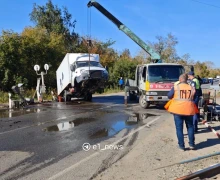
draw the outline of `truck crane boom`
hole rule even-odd
[[[101,5],[97,2],[95,0],[91,0],[87,5],[88,7],[92,7],[93,6],[109,19],[111,21],[123,32],[128,36],[136,43],[145,51],[150,55],[151,59],[155,61],[156,62],[161,61],[160,59],[160,55],[157,53],[149,46],[143,41],[127,27],[115,17],[109,12]]]

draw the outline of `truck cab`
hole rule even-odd
[[[91,57],[92,60],[89,61],[88,59],[81,59],[77,61],[76,61],[72,64],[71,64],[70,68],[72,72],[72,85],[79,83],[80,83],[83,81],[88,80],[92,78],[93,79],[98,79],[101,77],[105,78],[107,81],[108,74],[107,70],[95,59]]]
[[[150,104],[163,104],[167,102],[168,100],[167,94],[174,85],[174,83],[178,81],[180,75],[184,73],[185,71],[183,66],[179,64],[169,63],[150,63],[152,64],[148,64],[142,65],[137,67],[135,81],[136,81],[136,85],[138,88],[140,97],[139,100],[141,107],[146,108],[150,106]]]

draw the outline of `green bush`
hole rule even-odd
[[[0,91],[0,103],[4,103],[8,102],[9,98],[8,93],[6,92]]]
[[[32,90],[26,90],[23,92],[20,93],[26,98],[31,98],[29,99],[34,98],[36,103],[38,101],[37,98],[37,94],[36,94],[34,89],[30,89]],[[9,99],[8,93],[6,92],[0,91],[0,103],[8,103]],[[50,93],[46,93],[44,94],[43,95],[43,100],[49,101],[47,100],[52,100],[52,95]],[[11,97],[12,100],[20,100],[20,98],[17,94],[11,93],[12,94]]]

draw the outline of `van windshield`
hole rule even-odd
[[[173,82],[178,81],[180,75],[184,73],[184,68],[180,65],[153,65],[148,67],[148,81],[151,82],[158,82],[162,81]]]
[[[88,67],[89,65],[89,61],[77,61],[76,64],[76,68],[84,67]],[[94,61],[90,61],[90,66],[97,67],[99,67],[103,68],[103,66],[98,62]]]

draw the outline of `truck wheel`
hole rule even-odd
[[[143,95],[141,95],[139,99],[139,103],[141,107],[145,109],[149,107],[150,105],[150,103],[145,100],[145,96]]]
[[[84,97],[84,100],[88,101],[92,101],[92,94],[91,93],[87,93]]]
[[[88,101],[92,101],[92,94],[90,92],[88,95]]]
[[[66,95],[66,102],[72,101],[71,100],[71,96],[70,95]]]
[[[135,101],[137,98],[137,96],[134,91],[129,91],[129,100],[131,101]]]

